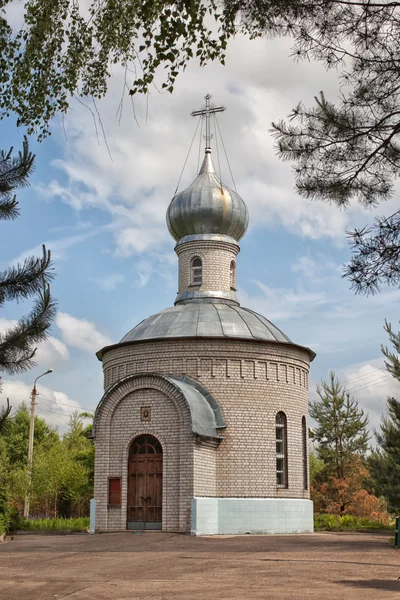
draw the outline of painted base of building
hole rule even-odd
[[[314,532],[313,521],[313,501],[306,499],[278,498],[221,498],[195,497],[192,501],[192,514],[191,533],[195,535],[240,534],[279,534],[310,533]]]

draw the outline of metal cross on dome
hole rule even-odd
[[[217,107],[215,104],[210,102],[212,95],[208,93],[205,97],[205,105],[202,109],[195,111],[191,112],[191,116],[195,117],[200,116],[205,119],[206,123],[206,132],[204,137],[206,141],[206,149],[210,148],[210,142],[213,136],[210,131],[210,116],[216,113],[225,111],[227,107],[221,106]]]

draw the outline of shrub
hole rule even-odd
[[[365,517],[359,517],[352,515],[344,515],[340,517],[335,514],[315,514],[314,519],[314,529],[317,531],[333,531],[331,530],[340,531],[353,531],[371,529],[392,529],[393,525],[388,520],[372,519]]]
[[[317,530],[331,530],[338,529],[339,525],[339,520],[337,515],[324,514],[316,514],[314,518],[314,528]]]
[[[351,515],[345,515],[340,517],[339,518],[339,527],[342,529],[347,529],[352,530],[357,529],[357,522],[360,520],[356,517]]]
[[[18,529],[24,531],[61,531],[65,530],[80,531],[86,531],[89,527],[89,518],[82,517],[80,518],[71,518],[67,519],[59,518],[41,518],[25,520],[27,519],[21,519],[18,524]]]

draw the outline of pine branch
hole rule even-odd
[[[13,148],[11,147],[8,152],[0,151],[0,219],[7,220],[16,218],[19,214],[18,204],[16,200],[16,196],[12,194],[12,191],[17,188],[28,186],[28,176],[33,172],[35,155],[30,152],[27,136],[24,136],[23,146],[23,150],[19,152],[17,157],[12,157]]]
[[[29,150],[29,145],[27,136],[24,136],[23,145],[23,150],[18,152],[18,157],[12,157],[13,148],[12,146],[8,152],[2,151],[0,153],[0,195],[16,188],[25,187],[29,185],[28,178],[34,168],[35,155]]]
[[[16,200],[16,196],[3,195],[2,198],[0,194],[0,219],[7,220],[13,220],[19,216],[20,212],[18,208],[18,203]]]
[[[50,251],[43,245],[43,252],[42,257],[30,257],[26,259],[22,265],[20,264],[9,268],[0,275],[0,307],[5,301],[26,299],[32,295],[37,293],[43,288],[43,284],[48,285],[54,277]]]
[[[0,274],[0,306],[10,300],[18,301],[32,296],[36,297],[32,310],[27,316],[20,319],[16,325],[0,335],[0,370],[9,374],[20,373],[34,366],[33,360],[36,350],[36,345],[46,339],[48,330],[56,313],[56,304],[50,293],[49,283],[53,278],[53,269],[50,252],[43,244],[43,252],[42,257],[28,257],[23,263],[9,268]],[[0,151],[0,219],[12,219],[18,215],[17,199],[10,193],[14,189],[28,185],[28,177],[32,171],[35,157],[29,150],[28,140],[25,135],[23,145],[23,150],[19,152],[17,157],[12,157],[13,147],[8,152]]]
[[[345,268],[343,276],[349,279],[356,293],[374,294],[378,292],[382,283],[392,286],[400,286],[400,210],[389,217],[377,217],[373,226],[347,233],[351,242],[352,254],[350,262]]]
[[[36,350],[35,346],[46,339],[48,330],[56,313],[56,302],[51,296],[49,287],[46,284],[40,292],[32,310],[28,316],[21,318],[15,326],[7,330],[4,334],[0,334],[0,370],[10,374],[14,374],[22,372],[32,368],[35,364],[32,360],[35,354]]]

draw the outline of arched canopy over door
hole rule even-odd
[[[163,463],[162,448],[160,442],[152,435],[146,434],[135,438],[130,446],[128,464],[128,492],[127,515],[127,529],[162,529],[162,481]]]

